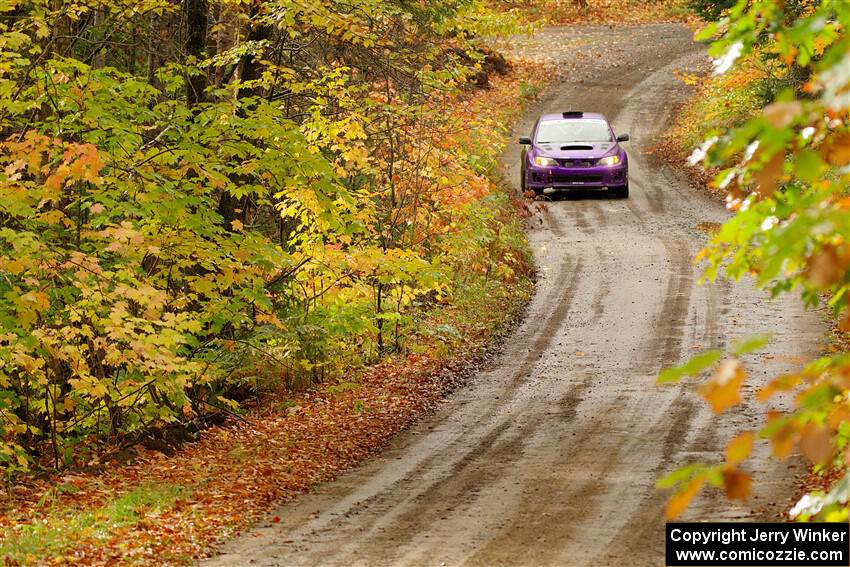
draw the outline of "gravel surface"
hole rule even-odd
[[[631,199],[620,200],[597,194],[572,195],[541,204],[530,235],[541,279],[526,318],[491,365],[449,398],[441,410],[397,437],[388,450],[359,468],[275,511],[282,521],[261,526],[226,545],[208,565],[280,565],[655,566],[663,564],[663,506],[668,495],[653,488],[658,477],[687,461],[719,462],[726,442],[740,429],[757,425],[761,414],[751,402],[753,390],[771,376],[791,369],[792,355],[815,354],[824,326],[791,297],[772,302],[746,282],[699,285],[700,270],[690,262],[707,237],[700,227],[724,221],[728,213],[646,152],[687,92],[673,70],[692,71],[705,63],[705,53],[683,26],[662,24],[622,28],[596,27],[550,29],[523,43],[522,53],[555,60],[563,70],[563,80],[519,125],[515,135],[527,134],[539,113],[579,109],[606,113],[618,133],[629,133]],[[765,331],[776,333],[770,347],[747,361],[759,363],[746,391],[747,403],[716,419],[694,392],[692,382],[663,388],[653,385],[658,369],[686,359],[700,348],[722,347],[738,336]],[[750,470],[757,476],[756,497],[744,503],[728,503],[715,491],[699,496],[684,520],[776,519],[793,489],[793,463],[770,461],[766,444],[758,443]],[[513,144],[503,157],[507,175],[518,186],[519,147]]]

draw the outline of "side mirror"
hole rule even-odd
[[[630,140],[630,138],[629,134],[622,134],[618,136],[617,137],[617,142],[625,142]]]
[[[531,138],[529,137],[525,137],[525,136],[519,138],[519,144],[524,145],[531,145],[532,143]]]

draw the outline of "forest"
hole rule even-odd
[[[440,101],[487,81],[488,73],[504,69],[505,61],[476,40],[479,36],[517,32],[523,24],[512,12],[481,2],[456,1],[420,3],[222,2],[8,2],[2,7],[2,158],[4,191],[0,203],[0,267],[3,271],[0,346],[0,457],[8,475],[37,463],[60,468],[84,463],[99,444],[132,440],[134,433],[165,424],[198,422],[211,412],[236,411],[240,400],[281,386],[303,388],[399,350],[420,313],[465,293],[497,293],[504,282],[527,276],[529,268],[505,197],[489,194],[487,156],[467,153],[450,134],[459,128],[458,116],[444,116]]]
[[[665,491],[657,516],[681,520],[705,493],[750,503],[762,480],[750,470],[761,442],[778,459],[803,457],[807,467],[785,519],[847,521],[850,513],[850,214],[850,5],[844,0],[344,0],[182,0],[2,0],[0,4],[0,463],[4,481],[0,525],[0,558],[6,564],[190,563],[290,499],[366,460],[417,419],[434,411],[508,343],[532,352],[544,339],[511,336],[548,276],[528,235],[570,207],[582,207],[551,248],[591,227],[605,203],[536,198],[517,190],[504,167],[510,134],[561,87],[592,89],[594,59],[617,53],[616,73],[637,72],[620,47],[631,37],[661,41],[675,29],[693,34],[708,68],[695,73],[666,68],[692,94],[670,110],[671,124],[651,145],[630,150],[635,162],[651,154],[689,178],[694,190],[723,201],[727,213],[684,266],[698,270],[703,283],[749,281],[771,298],[792,297],[827,317],[824,343],[817,353],[784,352],[800,368],[753,381],[770,363],[752,357],[773,340],[768,329],[682,355],[665,346],[663,366],[634,364],[622,382],[647,378],[637,390],[676,388],[701,397],[719,424],[756,402],[758,415],[715,453],[688,452],[686,427],[669,435],[690,462],[653,467],[650,489]],[[593,347],[559,343],[557,354],[592,380],[606,372],[607,359],[591,368]],[[566,293],[548,311],[601,317],[603,302],[569,307]],[[684,340],[685,324],[664,310],[668,327],[652,331],[669,343]],[[578,259],[559,286],[572,285],[586,259]],[[589,421],[578,440],[609,433]],[[538,379],[532,363],[522,363],[522,379]],[[511,414],[511,421],[546,410],[541,406]],[[670,293],[690,276],[670,278]],[[534,41],[551,32],[563,43]]]

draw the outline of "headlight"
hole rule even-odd
[[[552,158],[545,157],[539,156],[534,157],[534,165],[542,167],[551,167],[559,165],[556,160]]]
[[[618,155],[613,155],[602,158],[598,161],[598,165],[608,166],[612,166],[620,163],[620,159]]]

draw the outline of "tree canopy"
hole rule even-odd
[[[290,386],[307,383],[398,348],[412,319],[414,303],[450,301],[459,284],[458,272],[509,277],[512,264],[495,221],[496,207],[474,208],[489,192],[479,175],[490,166],[445,143],[443,132],[456,127],[434,102],[484,81],[498,60],[479,39],[520,30],[520,19],[509,8],[477,0],[316,2],[305,0],[244,3],[226,0],[65,2],[14,0],[0,4],[0,299],[0,461],[10,473],[48,458],[56,468],[73,462],[82,445],[118,438],[143,428],[201,415],[212,406],[232,412],[240,393],[266,377]],[[461,246],[456,235],[469,225],[477,228]]]

